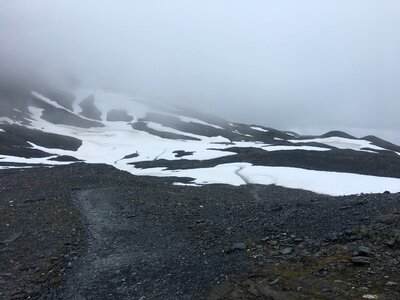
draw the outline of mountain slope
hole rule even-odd
[[[1,90],[0,95],[1,104],[0,119],[0,168],[44,166],[73,163],[77,161],[88,163],[104,163],[137,175],[167,176],[180,177],[176,184],[198,184],[223,183],[236,185],[249,184],[273,184],[333,195],[390,191],[400,192],[400,147],[372,136],[359,139],[342,132],[333,131],[320,136],[304,136],[261,126],[232,123],[222,119],[148,102],[126,95],[103,91],[77,90],[72,92],[46,91]]]

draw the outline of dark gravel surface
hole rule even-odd
[[[399,251],[400,235],[400,194],[380,194],[331,197],[304,191],[271,186],[250,185],[238,187],[223,185],[212,185],[201,187],[172,186],[173,178],[137,177],[104,165],[75,164],[67,166],[0,171],[0,299],[34,298],[51,299],[306,299],[360,299],[364,296],[380,299],[398,299],[400,295]]]
[[[338,149],[333,149],[329,151],[309,151],[302,150],[276,151],[266,152],[265,150],[256,148],[244,148],[232,147],[221,150],[236,152],[237,154],[206,160],[192,160],[184,158],[179,160],[172,160],[160,159],[152,161],[133,162],[131,164],[139,168],[165,167],[169,169],[179,169],[210,168],[224,163],[247,162],[255,165],[268,166],[279,166],[294,167],[314,170],[344,172],[352,173],[387,177],[400,178],[400,155],[389,151],[382,151],[378,154],[359,151]]]

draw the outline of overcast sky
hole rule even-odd
[[[358,135],[374,133],[400,144],[400,0],[278,0],[274,1],[262,0],[158,0],[127,1],[51,0],[0,0],[0,76],[22,74],[53,80],[72,73],[86,84],[129,91],[139,96],[162,101],[172,101],[240,122],[255,123],[282,129],[319,133],[332,129],[342,129]]]

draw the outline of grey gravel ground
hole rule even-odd
[[[1,298],[82,299],[335,299],[355,299],[367,295],[387,299],[398,299],[400,295],[399,251],[400,235],[400,194],[380,194],[331,197],[304,191],[271,186],[250,185],[238,187],[223,185],[211,185],[203,187],[172,186],[173,178],[137,177],[104,165],[75,164],[68,166],[0,171],[0,260]]]

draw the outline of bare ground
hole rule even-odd
[[[374,297],[381,299],[398,299],[400,295],[399,259],[400,255],[400,194],[384,194],[332,197],[282,187],[249,185],[238,187],[219,185],[200,187],[172,186],[173,179],[137,177],[104,165],[73,164],[69,166],[0,171],[0,298],[7,299],[112,299],[348,299]]]

